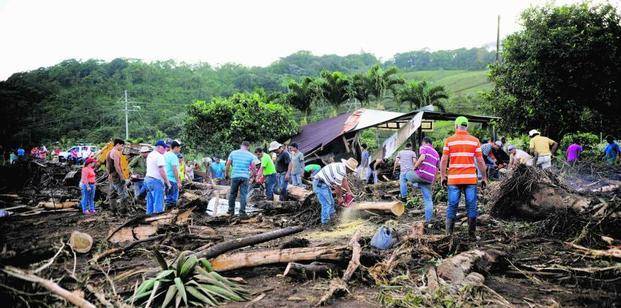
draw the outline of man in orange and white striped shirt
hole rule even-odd
[[[443,185],[448,185],[448,202],[446,222],[446,230],[447,234],[452,234],[455,222],[456,212],[462,192],[464,193],[467,211],[469,228],[469,234],[473,239],[475,235],[477,215],[477,186],[478,180],[477,169],[475,165],[475,160],[481,173],[483,186],[487,183],[486,166],[482,154],[480,141],[475,137],[469,134],[467,130],[468,124],[468,118],[461,116],[455,120],[455,135],[448,137],[445,141],[443,151],[443,155],[440,162],[441,179]],[[448,167],[448,178],[447,175],[447,165]]]

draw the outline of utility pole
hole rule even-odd
[[[141,108],[138,106],[133,106],[130,110],[128,105],[129,103],[127,90],[124,90],[124,100],[125,106],[123,110],[125,113],[125,140],[128,140],[129,138],[128,118],[129,112],[137,111]]]
[[[497,20],[497,34],[496,51],[496,64],[500,63],[499,62],[499,58],[500,40],[500,15],[498,15]]]

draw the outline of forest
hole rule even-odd
[[[89,142],[100,143],[113,137],[124,136],[123,91],[127,89],[132,106],[138,106],[140,110],[130,113],[130,137],[148,140],[181,134],[188,105],[197,101],[209,102],[214,98],[231,96],[238,92],[251,92],[258,90],[271,95],[269,99],[277,99],[278,94],[287,94],[291,82],[302,81],[306,77],[320,79],[329,75],[338,79],[346,74],[365,73],[375,65],[380,69],[390,69],[390,74],[402,79],[399,75],[409,71],[432,70],[483,70],[494,57],[495,52],[483,48],[461,49],[431,52],[425,50],[398,54],[392,59],[383,63],[372,54],[364,53],[342,56],[332,55],[316,56],[304,50],[282,58],[266,67],[249,67],[231,63],[215,67],[207,63],[192,64],[169,61],[146,62],[138,59],[115,59],[109,62],[93,59],[81,61],[70,59],[53,66],[15,74],[0,84],[1,122],[0,134],[5,146],[15,147],[21,144],[25,146],[58,141],[65,145],[74,142]],[[312,119],[318,119],[319,114]]]

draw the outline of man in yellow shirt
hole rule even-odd
[[[546,137],[542,136],[538,130],[534,129],[528,132],[531,139],[529,148],[531,153],[534,157],[535,166],[539,167],[544,170],[551,167],[551,158],[556,152],[558,148],[558,143],[551,139]]]

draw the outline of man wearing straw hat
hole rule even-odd
[[[315,176],[313,180],[313,190],[317,197],[322,207],[321,212],[321,218],[322,228],[327,229],[329,224],[335,213],[334,200],[331,188],[334,188],[337,197],[337,201],[340,205],[343,201],[343,190],[350,195],[353,195],[350,188],[346,175],[355,172],[358,165],[357,159],[349,158],[349,159],[329,164],[322,168]]]

